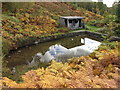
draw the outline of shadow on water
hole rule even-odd
[[[22,48],[16,51],[11,51],[9,55],[3,59],[5,60],[3,61],[7,61],[7,67],[4,68],[3,66],[3,76],[9,77],[10,78],[16,81],[20,82],[21,80],[20,74],[21,75],[28,71],[29,70],[33,69],[37,69],[39,67],[46,67],[50,64],[48,63],[37,63],[36,66],[32,67],[28,65],[28,61],[31,62],[33,58],[33,56],[37,53],[42,52],[40,53],[45,53],[49,48],[51,46],[57,44],[59,44],[69,49],[70,48],[71,48],[82,45],[81,40],[81,38],[83,38],[86,36],[73,36],[75,37],[71,37],[63,38],[58,40],[54,40],[49,42],[46,42],[35,45],[30,46]],[[96,40],[97,39],[91,38],[92,39]]]

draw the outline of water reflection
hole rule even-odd
[[[62,56],[66,57],[66,59],[69,58],[68,56],[72,56],[71,57],[74,55],[75,56],[79,56],[81,55],[77,55],[77,51],[79,53],[84,51],[80,50],[81,49],[83,48],[77,48],[80,46],[84,44],[85,43],[85,45],[81,47],[87,48],[91,48],[92,49],[94,45],[89,46],[91,47],[87,46],[88,45],[90,44],[87,42],[85,42],[84,38],[86,36],[77,36],[73,37],[70,37],[61,39],[48,42],[42,43],[35,45],[24,48],[19,49],[18,51],[14,51],[10,53],[8,57],[5,58],[5,61],[9,61],[8,62],[7,66],[11,68],[14,67],[18,66],[19,65],[27,65],[29,62],[29,65],[31,61],[32,63],[33,58],[36,58],[35,55],[37,56],[37,59],[40,59],[36,61],[46,62],[44,61],[50,61],[47,59],[49,58],[45,56],[47,55],[50,56],[50,60],[52,59],[56,59],[58,61],[62,60],[64,58],[60,56]],[[55,48],[53,51],[53,46],[54,48],[56,44],[57,50],[59,46],[59,49],[60,47],[66,49],[61,51],[60,50],[60,49],[55,52],[53,53],[54,50],[56,50]],[[65,52],[65,50],[67,54],[66,53],[66,56],[64,56],[64,53],[59,53],[59,55],[55,55],[55,56],[52,54],[60,52]],[[70,52],[68,51],[72,50],[72,52]],[[73,50],[75,49],[76,46],[76,50]],[[85,54],[83,53],[82,53],[83,55]],[[46,60],[43,59],[45,58]],[[87,41],[89,41],[88,39]],[[71,48],[75,48],[73,49]],[[39,54],[37,55],[35,54]],[[67,55],[68,53],[68,55],[67,57]],[[99,46],[99,43],[98,44]],[[86,46],[88,47],[85,47]]]
[[[54,60],[59,61],[65,62],[66,60],[72,57],[75,57],[86,56],[93,52],[94,50],[98,49],[98,47],[101,43],[97,41],[87,38],[82,39],[81,37],[81,41],[85,44],[80,46],[79,46],[68,49],[65,47],[61,45],[57,44],[50,46],[48,52],[47,50],[43,56],[42,53],[38,53],[36,54],[30,64],[29,62],[29,65],[31,65],[35,63],[35,61],[45,62],[49,62],[54,59]]]
[[[91,42],[93,44],[89,45],[90,43],[88,43],[89,40],[88,39],[86,43],[86,40],[83,38],[87,36],[77,36],[73,37],[63,38],[61,39],[52,41],[38,44],[37,45],[29,46],[25,47],[27,48],[22,48],[16,51],[12,51],[9,55],[8,57],[4,58],[5,60],[3,61],[7,61],[7,68],[5,67],[3,67],[3,76],[7,77],[19,82],[20,80],[21,82],[21,75],[22,75],[26,72],[32,69],[36,69],[42,67],[46,67],[50,64],[46,62],[48,62],[53,59],[57,60],[55,61],[60,61],[65,62],[67,59],[72,57],[75,56],[77,57],[82,55],[86,55],[90,53],[92,52],[90,51],[97,49],[97,47],[101,44],[97,42],[95,43],[97,43],[94,48],[94,46],[94,42]],[[93,40],[96,40],[96,38],[92,38]],[[83,45],[84,44],[86,45]]]
[[[41,52],[42,54],[46,54],[45,53],[49,48],[51,46],[57,44],[59,44],[69,49],[69,48],[73,48],[73,47],[82,45],[81,41],[80,43],[82,37],[83,38],[85,37],[83,36],[74,36],[76,37],[71,37],[63,38],[58,40],[54,40],[49,42],[41,43],[36,45],[25,47],[27,48],[23,47],[25,48],[20,48],[20,49],[16,51],[12,51],[9,55],[9,56],[4,58],[6,62],[7,60],[8,62],[7,66],[10,67],[14,67],[20,65],[24,65],[28,64],[28,61],[31,62],[33,58],[36,53]]]

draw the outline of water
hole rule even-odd
[[[67,48],[68,49],[78,46],[84,45],[81,42],[81,38],[87,37],[85,36],[74,36],[76,37],[71,37],[63,38],[58,40],[54,40],[49,42],[46,42],[34,45],[27,47],[21,48],[18,50],[10,52],[10,53],[6,58],[5,56],[4,60],[7,61],[7,67],[9,70],[3,73],[3,76],[6,76],[12,79],[17,81],[21,81],[20,75],[25,73],[27,71],[33,69],[37,69],[38,67],[42,67],[42,66],[44,67],[49,64],[44,63],[40,63],[38,64],[37,62],[38,65],[32,67],[28,67],[28,62],[31,62],[32,61],[34,56],[38,53],[41,52],[43,54],[47,51],[48,51],[50,46],[57,44],[59,44]],[[92,39],[96,40],[97,39],[91,38]]]
[[[80,39],[84,37],[82,36],[76,36],[74,37],[70,37],[61,39],[48,42],[42,43],[35,45],[23,48],[20,49],[16,51],[12,51],[5,59],[7,62],[8,60],[8,62],[7,66],[10,67],[15,67],[15,66],[27,64],[27,61],[31,61],[33,56],[37,53],[39,52],[44,53],[48,50],[50,46],[57,44],[59,44],[69,49],[69,48],[73,48],[73,47],[82,45],[80,40],[82,40]]]
[[[93,52],[94,50],[98,49],[98,48],[101,43],[95,40],[90,39],[88,38],[84,38],[84,40],[82,39],[80,40],[84,42],[84,45],[78,46],[68,49],[65,47],[61,45],[57,44],[50,46],[48,51],[46,52],[44,53],[46,54],[38,53],[36,54],[33,59],[31,63],[28,64],[32,64],[31,65],[35,63],[35,61],[42,62],[50,62],[52,60],[60,61],[65,62],[67,61],[67,59],[74,57],[86,56]]]

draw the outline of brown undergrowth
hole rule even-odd
[[[69,61],[65,63],[59,62],[57,62],[53,60],[51,63],[51,65],[46,68],[38,68],[37,70],[33,70],[29,71],[23,75],[22,76],[23,82],[19,83],[17,83],[14,81],[5,77],[2,78],[3,86],[4,88],[8,87],[6,88],[119,88],[120,78],[120,66],[119,68],[120,62],[120,55],[118,51],[118,49],[101,49],[101,48],[99,49],[90,55],[89,56],[75,57],[72,58],[68,60]]]

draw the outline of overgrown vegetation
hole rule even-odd
[[[76,3],[60,2],[28,3],[20,3],[16,2],[10,3],[12,2],[6,3],[7,2],[3,3],[2,26],[2,47],[3,55],[7,55],[11,49],[17,49],[18,47],[27,45],[28,43],[32,42],[38,38],[67,33],[74,31],[64,27],[59,27],[59,17],[62,16],[81,16],[86,18],[86,22],[87,22],[86,26],[88,31],[89,30],[94,32],[98,32],[109,35],[106,37],[108,38],[113,35],[118,36],[120,36],[120,31],[119,14],[120,16],[119,7],[119,3],[113,4],[115,5],[111,8],[107,8],[103,3],[96,3],[92,2],[86,3]],[[9,69],[4,66],[3,73],[9,72],[10,76],[8,77],[3,77],[1,81],[3,82],[3,87],[6,88],[119,88],[120,78],[120,56],[119,49],[120,47],[118,42],[114,43],[113,41],[112,43],[106,42],[108,43],[103,43],[103,45],[99,47],[99,49],[90,55],[89,56],[75,57],[72,58],[68,60],[69,61],[65,63],[59,62],[57,62],[53,60],[49,66],[45,68],[44,67],[40,68],[35,67],[33,68],[37,70],[31,70],[31,67],[26,68],[23,72],[24,67],[20,68],[22,72],[18,71],[16,72],[23,76],[22,77],[22,81],[19,75],[13,78],[11,74],[13,74]],[[11,79],[14,79],[18,81],[19,82],[17,82]],[[112,8],[116,8],[114,11]]]
[[[16,82],[12,80],[7,78],[8,77],[3,77],[2,81],[3,83],[3,87],[6,88],[119,88],[120,78],[119,72],[120,70],[120,66],[119,68],[120,62],[120,54],[118,51],[118,42],[116,42],[112,48],[112,50],[110,44],[104,45],[103,45],[96,51],[90,55],[89,56],[75,57],[71,58],[68,62],[64,63],[60,62],[57,62],[53,60],[51,63],[51,65],[46,68],[42,68],[44,67],[34,70],[32,70],[28,72],[23,75],[22,76],[23,81],[20,83],[16,83]]]
[[[91,28],[88,28],[90,31],[100,32],[104,34],[110,34],[108,35],[112,34],[110,35],[120,36],[120,22],[119,24],[120,17],[119,19],[120,15],[120,1],[118,2],[114,2],[113,7],[109,7],[109,8],[104,4],[102,3],[104,2],[97,2],[99,3],[93,2],[91,0],[87,0],[90,2],[74,2],[69,4],[73,5],[75,8],[79,9],[83,8],[90,11],[101,15],[104,16],[104,19],[99,19],[101,20],[97,19],[92,19],[92,20],[87,22],[87,24],[90,24],[87,26]],[[101,30],[98,29],[94,30],[94,28],[92,30],[92,27],[96,26],[95,27],[100,27]]]
[[[24,46],[33,41],[37,38],[54,35],[54,34],[59,33],[65,33],[71,31],[68,29],[64,28],[64,30],[59,28],[59,17],[62,16],[70,16],[68,15],[77,16],[81,16],[86,17],[87,22],[90,21],[88,22],[95,20],[100,20],[104,18],[101,15],[93,13],[82,8],[80,9],[76,9],[72,6],[67,3],[63,3],[55,2],[57,3],[52,2],[46,3],[25,3],[19,2],[21,3],[14,2],[10,2],[8,3],[3,3],[2,26],[3,47],[3,52],[4,54],[8,54],[10,50],[15,49],[16,49],[19,47]],[[23,5],[23,7],[20,6]],[[63,6],[62,8],[60,7]]]

